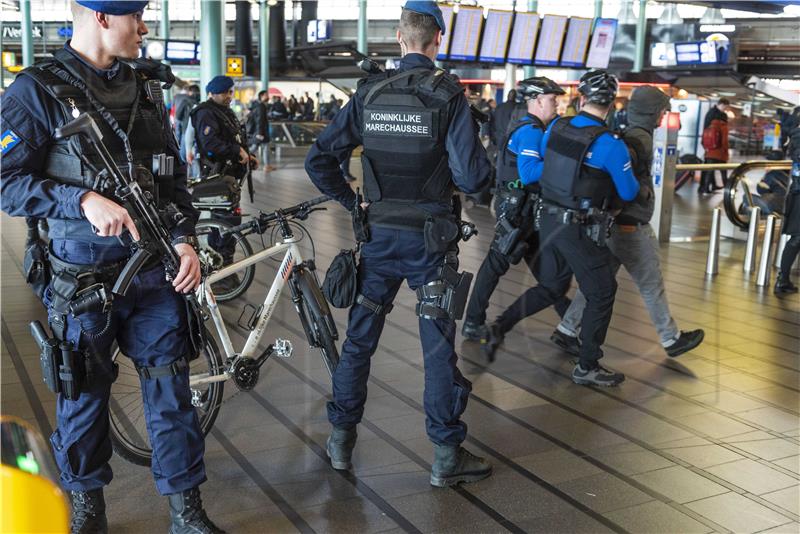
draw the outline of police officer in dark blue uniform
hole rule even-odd
[[[524,258],[533,275],[538,279],[538,233],[533,229],[535,200],[538,195],[538,184],[526,187],[521,183],[518,164],[527,166],[541,160],[537,148],[547,125],[556,115],[557,104],[556,97],[566,92],[547,77],[533,77],[520,82],[517,89],[517,98],[527,106],[527,114],[509,127],[499,142],[504,149],[498,154],[496,170],[495,199],[497,221],[494,239],[477,275],[467,309],[461,333],[468,339],[477,340],[486,339],[488,331],[485,321],[490,298],[501,277],[515,264]],[[565,295],[556,302],[555,307],[561,317],[571,303]]]
[[[212,210],[212,218],[233,225],[242,224],[239,205],[240,197],[240,185],[248,170],[248,166],[255,168],[257,164],[256,158],[248,153],[247,142],[240,123],[230,106],[234,92],[234,83],[232,78],[220,75],[213,78],[206,86],[206,91],[209,95],[208,99],[195,107],[190,114],[198,149],[201,177],[206,178],[212,175],[220,175],[219,179],[212,184],[201,183],[195,186],[194,192],[197,197],[200,190],[206,187],[222,187],[230,196],[232,204],[230,208]],[[234,261],[235,239],[231,237],[219,239],[212,235],[209,239],[209,245],[222,255],[224,265],[229,265]],[[238,275],[233,274],[214,285],[214,290],[229,290],[239,285]]]
[[[582,322],[579,361],[572,373],[573,382],[585,385],[615,386],[624,381],[624,375],[606,369],[598,363],[603,354],[601,349],[611,317],[617,285],[611,256],[605,242],[613,216],[622,206],[622,202],[635,199],[639,190],[626,145],[606,128],[604,121],[617,93],[618,81],[604,70],[593,70],[582,76],[578,86],[581,97],[581,111],[576,117],[555,120],[549,125],[538,148],[541,164],[531,166],[529,170],[519,169],[524,182],[540,182],[541,189],[540,228],[541,249],[539,285],[525,293],[491,325],[489,338],[483,347],[488,356],[497,349],[504,336],[518,321],[551,305],[568,289],[573,273],[587,300]]]
[[[491,474],[491,465],[460,447],[466,436],[467,426],[461,419],[472,385],[459,371],[454,347],[455,323],[466,301],[469,277],[457,272],[458,213],[454,213],[453,198],[454,187],[471,194],[487,186],[491,170],[458,79],[433,66],[445,27],[442,14],[434,1],[407,1],[403,9],[397,36],[403,54],[398,69],[371,75],[360,83],[356,93],[313,145],[306,160],[306,170],[317,187],[356,213],[357,236],[362,243],[356,304],[350,308],[347,336],[333,379],[333,400],[328,405],[328,416],[333,428],[326,447],[334,469],[349,469],[356,440],[356,427],[363,415],[371,357],[377,348],[386,316],[404,279],[418,295],[417,312],[425,366],[424,403],[427,433],[435,448],[430,483],[438,488],[483,479]],[[364,145],[363,162],[367,229],[363,231],[357,197],[342,175],[339,164],[354,147]]]
[[[56,430],[51,438],[63,488],[70,494],[72,510],[71,532],[108,532],[103,489],[112,480],[108,401],[117,366],[111,360],[111,345],[116,339],[123,354],[133,359],[140,375],[148,432],[153,447],[152,468],[158,492],[168,496],[172,518],[171,533],[219,532],[203,511],[198,486],[206,480],[203,462],[204,440],[191,400],[187,361],[191,351],[184,293],[192,291],[201,281],[200,265],[195,250],[194,225],[197,218],[186,185],[185,166],[180,164],[177,145],[168,124],[160,82],[169,80],[162,65],[135,60],[147,29],[141,17],[147,2],[80,1],[72,3],[75,37],[51,57],[22,72],[4,95],[2,112],[3,138],[14,139],[2,149],[2,209],[11,215],[47,218],[49,224],[51,281],[44,295],[53,334],[72,372],[60,375]],[[54,131],[85,111],[90,113],[102,131],[105,144],[118,163],[133,162],[137,181],[155,197],[160,208],[172,202],[185,218],[170,230],[181,261],[179,273],[170,285],[158,257],[139,271],[126,295],[109,298],[110,289],[131,251],[117,239],[126,229],[135,241],[140,237],[132,218],[113,194],[96,151],[79,137],[57,140]]]

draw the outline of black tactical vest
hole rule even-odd
[[[390,71],[371,76],[359,88],[364,104],[360,126],[364,150],[362,156],[365,199],[370,202],[369,217],[371,224],[409,224],[416,226],[425,219],[425,214],[410,207],[415,203],[432,202],[450,203],[454,189],[445,143],[451,117],[448,108],[449,102],[464,91],[458,80],[440,69],[416,68],[401,72]]]
[[[149,172],[153,171],[153,156],[166,152],[168,131],[165,127],[163,96],[159,81],[148,79],[146,75],[123,63],[119,63],[120,70],[112,80],[100,80],[97,75],[66,50],[60,49],[54,56],[24,70],[19,74],[30,77],[61,105],[62,113],[56,120],[55,127],[60,127],[84,112],[89,112],[102,132],[103,140],[122,172],[127,173],[128,167],[123,142],[96,110],[82,90],[65,80],[63,76],[74,78],[85,84],[92,95],[116,120],[120,128],[127,133],[132,151],[134,163]],[[108,184],[103,179],[101,160],[91,144],[81,136],[76,135],[69,138],[53,141],[50,145],[43,172],[45,176],[59,183],[80,186],[109,196]],[[156,180],[158,188],[158,197],[163,203],[174,198],[173,176],[158,176]]]
[[[198,145],[198,150],[201,160],[201,164],[205,167],[210,167],[217,163],[226,163],[223,161],[219,161],[214,157],[209,157],[208,152],[203,145],[197,128],[196,119],[196,113],[200,110],[209,110],[215,118],[219,127],[219,132],[221,137],[226,140],[232,140],[244,147],[244,138],[239,120],[231,109],[219,105],[210,100],[207,100],[194,107],[190,113],[190,119],[195,130],[195,139]]]
[[[612,178],[604,171],[587,166],[583,163],[592,144],[599,136],[609,131],[605,126],[574,127],[568,117],[555,122],[551,128],[544,158],[544,166],[540,182],[542,199],[570,209],[585,209],[589,207],[606,209],[616,204],[615,200],[616,196]]]
[[[521,128],[530,125],[543,131],[545,127],[539,118],[529,114],[522,119],[513,124],[502,140],[501,149],[498,154],[496,169],[496,186],[498,190],[505,190],[508,183],[514,182],[519,179],[519,175],[517,165],[518,156],[508,149],[508,143],[515,132]]]

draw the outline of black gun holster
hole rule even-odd
[[[498,194],[498,218],[495,228],[495,234],[492,242],[491,248],[504,257],[513,265],[518,264],[528,251],[529,246],[528,241],[535,230],[535,223],[538,207],[538,196],[518,189]]]
[[[415,290],[418,300],[416,307],[417,316],[428,319],[440,319],[461,320],[465,310],[470,287],[474,274],[464,271],[458,273],[458,248],[454,247],[446,252],[443,264],[439,269],[437,280],[428,283]]]

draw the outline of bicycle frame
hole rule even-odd
[[[295,267],[304,263],[297,243],[299,238],[290,237],[271,247],[225,267],[206,277],[196,291],[199,301],[209,312],[221,341],[228,362],[237,357],[244,358],[254,358],[256,350],[269,322],[279,298]],[[283,259],[264,301],[255,327],[250,333],[241,352],[236,352],[210,285],[269,257],[277,256],[284,252]],[[211,376],[207,373],[190,376],[190,388],[208,383],[227,380],[232,376],[226,371],[218,375]]]

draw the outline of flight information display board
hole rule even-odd
[[[445,32],[437,56],[437,60],[446,60],[452,38],[454,13],[454,9],[452,5],[439,4],[439,7],[442,13],[445,24]]]
[[[583,67],[585,63],[593,19],[571,17],[569,21],[566,39],[560,62],[561,66],[574,67]]]
[[[518,12],[514,21],[512,36],[508,54],[508,62],[520,64],[532,64],[534,50],[539,29],[540,19],[537,13]]]
[[[595,68],[604,69],[608,68],[616,34],[618,21],[615,19],[597,19],[588,54],[586,64],[586,68]]]
[[[199,43],[195,41],[184,41],[168,40],[165,44],[164,58],[169,61],[175,64],[196,64],[200,62],[199,49]]]
[[[478,49],[480,42],[481,32],[484,20],[482,7],[470,7],[460,6],[455,22],[449,54],[449,59],[454,60],[475,61],[478,56]]]
[[[706,41],[698,42],[681,42],[675,43],[675,49],[676,61],[678,65],[705,64],[714,64],[718,62],[717,54],[715,45]]]
[[[561,50],[568,18],[564,16],[549,15],[545,15],[542,20],[541,28],[535,58],[535,64],[539,65],[558,66]]]
[[[506,55],[508,49],[514,15],[513,11],[496,10],[490,9],[487,15],[479,59],[482,61],[498,63],[505,63]]]

